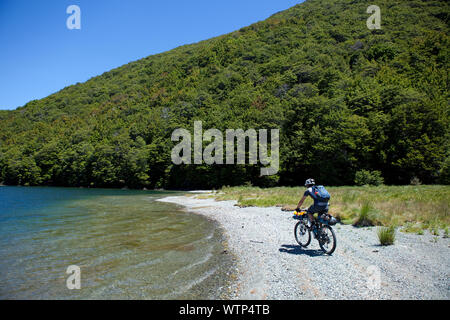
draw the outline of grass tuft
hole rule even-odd
[[[401,231],[407,233],[415,233],[419,235],[423,235],[424,233],[423,229],[424,229],[423,225],[419,223],[416,223],[408,222],[406,223],[405,223]]]
[[[374,225],[373,218],[373,211],[372,213],[373,208],[369,202],[364,202],[359,212],[359,214],[355,220],[353,224],[353,226],[364,227],[368,226],[372,226]]]
[[[391,226],[392,227],[378,227],[377,229],[377,233],[380,244],[384,246],[390,245],[394,244],[395,240],[395,227]]]

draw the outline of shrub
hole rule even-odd
[[[410,184],[413,185],[421,185],[421,183],[420,179],[416,178],[418,177],[414,177],[410,180]]]
[[[394,244],[395,238],[395,227],[391,226],[392,227],[378,227],[377,232],[378,238],[380,242],[381,245],[385,246]]]
[[[377,186],[383,184],[384,180],[382,176],[380,171],[359,170],[361,171],[356,172],[355,177],[355,183],[360,186],[365,185],[373,185]]]

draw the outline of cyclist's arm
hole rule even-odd
[[[297,209],[300,209],[301,206],[305,200],[307,196],[308,195],[304,195],[299,202],[297,206]]]

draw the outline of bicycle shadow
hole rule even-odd
[[[326,255],[325,254],[322,250],[316,249],[312,249],[302,248],[301,246],[297,245],[289,245],[283,244],[279,250],[280,252],[292,254],[297,255],[307,255],[311,257],[322,256]]]

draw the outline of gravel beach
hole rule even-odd
[[[397,231],[395,244],[390,246],[379,246],[375,228],[357,228],[347,225],[338,224],[334,227],[337,238],[337,249],[331,256],[323,254],[317,241],[313,238],[309,247],[303,249],[296,243],[293,232],[296,220],[292,219],[292,212],[284,212],[278,207],[261,208],[257,207],[238,208],[235,201],[216,201],[212,199],[198,199],[193,196],[174,196],[158,200],[183,205],[187,211],[203,215],[220,223],[225,233],[227,253],[236,256],[235,282],[229,289],[230,299],[416,299],[450,299],[450,239],[442,236],[434,236],[427,232],[423,235],[409,234]]]

